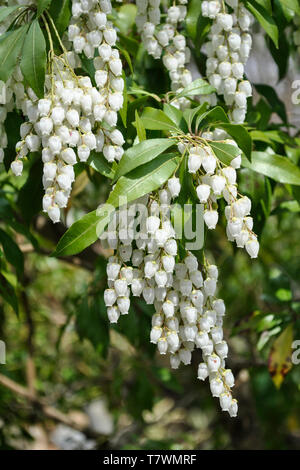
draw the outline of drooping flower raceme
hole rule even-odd
[[[105,125],[102,130],[103,142],[103,153],[108,162],[119,161],[123,154],[123,148],[124,140],[122,135],[116,128],[118,113],[123,105],[123,99],[124,81],[122,77],[122,64],[118,50],[116,47],[117,33],[112,23],[108,20],[107,15],[112,12],[112,8],[110,0],[92,0],[88,1],[72,0],[72,16],[68,30],[68,38],[72,43],[74,52],[77,54],[83,53],[86,57],[93,60],[95,68],[95,80],[99,92],[102,98],[101,102],[96,105],[93,110],[94,119],[99,123],[103,122],[111,128],[110,132],[105,131]],[[98,56],[94,58],[95,54]]]
[[[196,349],[201,349],[203,359],[198,368],[198,378],[203,381],[208,377],[212,395],[219,398],[221,408],[232,416],[237,415],[237,402],[232,398],[231,389],[235,383],[231,370],[226,369],[225,362],[228,352],[228,346],[223,337],[223,317],[225,313],[224,301],[216,297],[218,269],[206,261],[201,268],[196,258],[191,252],[186,251],[184,256],[179,256],[178,242],[170,217],[170,204],[179,194],[181,187],[179,179],[174,176],[168,181],[167,185],[157,192],[144,197],[120,211],[113,226],[102,236],[104,245],[114,250],[114,254],[109,259],[107,267],[108,287],[104,293],[108,316],[111,323],[116,323],[121,315],[128,314],[130,306],[130,297],[143,297],[146,303],[154,306],[155,310],[152,320],[152,327],[149,340],[156,345],[160,354],[170,356],[171,367],[177,369],[181,363],[187,365],[191,363],[192,352]],[[136,237],[133,229],[135,213],[143,214],[139,224],[141,228]],[[145,211],[140,209],[141,204]]]
[[[180,26],[185,19],[187,12],[187,0],[175,0],[167,11],[165,23],[161,22],[160,0],[137,0],[138,14],[136,22],[146,49],[148,53],[156,59],[162,58],[164,64],[169,73],[172,91],[179,92],[193,81],[190,71],[185,67],[190,61],[191,52],[186,43],[186,39],[184,35],[180,33]],[[184,98],[180,98],[172,102],[173,106],[184,108],[189,106],[189,101]]]
[[[124,137],[116,127],[118,112],[122,108],[124,82],[122,76],[122,65],[118,51],[114,46],[116,42],[116,32],[111,23],[107,22],[107,15],[111,10],[110,0],[89,2],[73,2],[73,16],[69,31],[69,38],[73,38],[74,51],[64,51],[64,55],[57,57],[52,55],[49,72],[46,77],[44,98],[39,100],[31,88],[24,89],[24,79],[18,66],[10,82],[13,97],[15,96],[17,109],[21,109],[27,120],[21,127],[20,132],[21,138],[16,147],[17,156],[10,166],[16,176],[22,175],[23,160],[29,153],[41,150],[44,164],[43,182],[45,190],[43,201],[43,208],[54,222],[60,221],[60,209],[66,208],[75,176],[73,166],[77,161],[86,162],[92,151],[103,152],[104,157],[110,162],[120,159],[123,154]],[[90,78],[75,75],[74,69],[81,66],[77,41],[74,35],[74,29],[86,39],[84,52],[88,57],[93,56],[99,38],[98,55],[94,60],[96,88],[92,84]],[[0,115],[0,121],[6,117],[3,111]],[[75,22],[76,18],[83,30],[79,29]],[[3,136],[3,146],[7,143]],[[102,20],[104,27],[100,26]]]
[[[105,138],[112,142],[119,138],[118,131],[106,131],[105,135],[99,126],[95,110],[104,103],[105,97],[93,86],[89,77],[76,76],[70,64],[72,55],[68,53],[68,59],[63,56],[55,58],[55,63],[51,74],[46,77],[45,92],[45,97],[39,100],[31,89],[27,90],[22,101],[19,105],[28,120],[20,128],[21,139],[16,146],[17,156],[11,167],[16,176],[21,174],[23,166],[22,159],[30,152],[35,152],[42,149],[42,158],[44,165],[43,182],[45,190],[45,195],[43,199],[43,208],[54,222],[58,222],[60,218],[60,208],[66,208],[75,176],[73,167],[77,161],[86,162],[94,149],[99,152],[103,151]]]
[[[208,57],[206,64],[207,76],[211,85],[216,89],[218,94],[222,94],[226,103],[229,107],[229,113],[232,121],[236,123],[243,123],[245,119],[247,110],[247,98],[252,95],[252,88],[250,82],[244,79],[244,67],[250,54],[252,43],[252,38],[249,32],[252,21],[252,16],[240,1],[236,0],[214,1],[203,1],[201,5],[203,16],[214,20],[209,35],[209,40],[205,45],[206,53]]]
[[[204,204],[205,209],[204,214],[204,221],[209,230],[215,229],[219,219],[218,208],[218,201],[223,197],[227,205],[225,209],[225,214],[227,221],[227,236],[230,241],[235,241],[238,248],[245,248],[251,258],[256,258],[259,250],[259,244],[257,237],[253,231],[253,220],[250,215],[251,207],[251,201],[248,197],[240,195],[237,184],[237,175],[236,170],[240,168],[241,164],[241,157],[242,153],[234,140],[229,139],[227,133],[217,128],[214,132],[204,132],[199,139],[191,143],[188,138],[182,140],[179,147],[182,152],[187,152],[188,156],[188,172],[193,175],[193,181],[200,203]],[[235,147],[237,155],[231,160],[230,165],[226,165],[217,158],[209,143],[216,140]]]

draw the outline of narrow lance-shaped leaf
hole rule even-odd
[[[114,178],[115,170],[115,164],[112,165],[108,163],[108,162],[105,158],[102,153],[98,153],[94,151],[92,151],[89,158],[87,163],[95,170],[106,177],[112,179]]]
[[[202,79],[197,79],[183,89],[180,93],[176,94],[175,98],[173,99],[177,99],[183,97],[192,97],[198,95],[205,95],[210,94],[216,91],[209,83]]]
[[[251,160],[252,144],[252,140],[250,135],[244,126],[238,124],[224,123],[219,123],[217,127],[221,128],[227,132],[235,141],[239,147],[245,154],[248,159]]]
[[[17,6],[4,7],[0,7],[0,22],[5,20],[7,17],[13,13],[15,13],[15,14],[19,11],[23,11],[21,10],[25,8],[17,4]]]
[[[232,159],[233,159],[241,154],[241,152],[236,146],[229,144],[224,143],[222,142],[218,142],[210,141],[209,144],[218,159],[226,165],[230,165]]]
[[[99,225],[105,229],[110,217],[110,213],[103,213],[102,218],[96,209],[75,222],[65,233],[60,240],[55,250],[51,255],[57,257],[64,256],[68,256],[76,254],[82,251],[96,241],[98,237],[97,232],[97,226]],[[101,232],[101,228],[99,228],[99,233]]]
[[[255,0],[251,0],[251,2],[246,0],[245,4],[246,8],[254,15],[274,43],[277,48],[278,46],[278,37],[279,35],[278,28],[274,20],[267,10]]]
[[[179,162],[179,158],[174,154],[168,155],[164,155],[141,167],[132,174],[120,178],[105,204],[99,207],[99,209],[88,214],[72,225],[63,236],[60,240],[52,256],[68,256],[76,254],[82,251],[98,239],[105,229],[115,208],[119,208],[120,198],[125,195],[128,203],[160,187],[175,171]]]
[[[280,183],[287,184],[295,185],[300,186],[300,168],[293,164],[289,159],[279,155],[271,154],[264,152],[252,152],[251,163],[243,158],[243,166],[263,175],[271,178]]]
[[[0,80],[7,81],[10,77],[16,64],[22,48],[25,37],[28,27],[27,25],[24,25],[15,30],[9,31],[1,36],[0,41]]]
[[[135,121],[137,133],[137,135],[140,143],[141,142],[146,140],[146,133],[145,128],[141,119],[140,118],[137,110],[135,110]]]
[[[32,88],[39,98],[43,98],[44,94],[44,88],[46,68],[46,42],[42,31],[39,24],[38,19],[32,22],[24,43],[22,58],[20,66],[25,79],[28,84]]]
[[[161,139],[154,139],[146,140],[134,146],[129,148],[124,154],[117,168],[115,176],[115,180],[124,175],[128,173],[134,169],[152,160],[169,148],[174,145],[174,141],[171,139],[163,138]]]
[[[175,125],[173,121],[162,111],[154,108],[146,107],[141,117],[141,119],[144,125],[145,129],[154,130],[177,131],[178,133],[179,129]]]
[[[115,207],[119,207],[119,198],[125,196],[128,203],[149,193],[161,187],[176,170],[180,160],[176,153],[162,155],[151,161],[141,166],[125,176],[122,176],[118,181],[114,189],[111,193],[106,203]]]

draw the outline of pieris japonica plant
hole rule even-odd
[[[252,48],[254,34],[261,30],[283,77],[287,64],[281,57],[287,41],[281,41],[269,2],[229,0],[138,0],[134,1],[88,0],[8,0],[0,3],[0,77],[1,81],[0,136],[1,178],[11,178],[13,190],[28,198],[26,213],[19,216],[26,226],[22,236],[30,236],[30,224],[37,229],[41,214],[55,224],[65,225],[68,230],[59,240],[53,255],[57,257],[74,256],[96,242],[106,259],[106,284],[102,292],[109,322],[115,324],[126,314],[130,323],[136,297],[152,308],[152,320],[148,322],[149,341],[156,345],[159,355],[168,356],[171,368],[187,365],[196,357],[198,379],[209,382],[211,394],[219,400],[221,409],[233,417],[237,416],[238,406],[233,389],[235,378],[229,364],[228,332],[223,330],[226,306],[217,289],[223,282],[218,258],[209,248],[211,239],[224,232],[235,254],[243,250],[250,259],[258,259],[263,221],[271,210],[271,197],[277,182],[289,185],[289,194],[300,182],[300,172],[294,152],[299,142],[286,132],[289,125],[280,100],[270,87],[251,83],[247,73],[247,64]],[[293,33],[288,48],[294,58],[299,47],[299,7],[279,1],[283,9],[282,27]],[[255,190],[253,194],[239,182],[246,172],[265,178],[266,197],[257,206]],[[80,197],[86,186],[92,211],[85,215],[85,201]],[[273,110],[283,122],[272,121]],[[186,228],[194,226],[192,237]]]

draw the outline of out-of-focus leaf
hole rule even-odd
[[[24,268],[24,258],[22,253],[19,247],[16,243],[4,230],[0,229],[0,244],[2,245],[5,256],[7,260],[16,270],[18,277],[22,275]]]
[[[246,0],[245,4],[246,8],[254,15],[274,43],[277,48],[278,46],[278,37],[279,35],[278,28],[274,20],[268,11],[261,5],[256,0],[251,0],[251,2]]]
[[[279,389],[283,382],[285,377],[292,367],[291,354],[292,356],[293,330],[293,326],[291,323],[280,335],[274,342],[270,353],[268,366],[270,374],[275,385]]]
[[[31,221],[32,217],[36,215],[42,208],[42,199],[44,191],[42,182],[43,164],[38,154],[37,157],[33,164],[32,164],[30,168],[28,177],[25,183],[22,187],[19,192],[18,199],[18,205],[23,219],[28,223]]]

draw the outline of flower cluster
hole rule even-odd
[[[224,198],[227,205],[225,209],[225,214],[227,221],[227,236],[230,241],[235,241],[238,248],[245,248],[251,258],[256,258],[259,250],[259,244],[257,237],[253,231],[253,220],[250,216],[251,206],[251,201],[248,197],[239,195],[237,184],[237,175],[236,170],[240,168],[241,164],[241,153],[235,141],[228,139],[228,135],[220,129],[217,129],[213,132],[204,132],[197,142],[182,141],[179,145],[179,149],[183,152],[187,152],[188,156],[188,170],[193,176],[193,180],[199,201],[205,206],[204,217],[205,223],[210,230],[215,229],[219,219],[218,208],[218,200]],[[226,165],[218,159],[209,143],[214,140],[218,140],[225,144],[232,145],[238,149],[237,156],[231,160],[230,165]]]
[[[79,54],[84,53],[89,59],[93,59],[95,70],[95,81],[102,100],[94,110],[94,117],[99,122],[104,121],[111,129],[110,133],[103,131],[104,142],[103,149],[103,153],[108,162],[119,161],[123,154],[123,148],[124,140],[122,135],[119,131],[115,129],[118,117],[118,111],[123,107],[123,99],[124,81],[122,77],[122,64],[116,44],[117,38],[116,30],[111,22],[108,21],[107,16],[112,12],[112,8],[110,0],[72,0],[72,16],[68,30],[68,39],[72,42],[74,53]],[[96,52],[98,57],[94,57]]]
[[[19,71],[19,80],[15,83],[13,90],[17,98],[17,106],[21,108],[28,120],[22,124],[20,129],[21,139],[16,145],[17,155],[15,160],[11,165],[12,171],[18,176],[22,174],[23,166],[22,160],[29,152],[38,152],[42,147],[42,159],[44,164],[43,181],[45,192],[43,200],[43,209],[47,212],[54,223],[60,221],[60,209],[66,207],[70,195],[72,184],[75,178],[73,167],[77,161],[86,162],[92,150],[99,152],[104,151],[105,141],[109,139],[112,144],[118,146],[123,140],[121,133],[115,129],[111,131],[101,129],[98,124],[103,120],[109,121],[104,114],[99,116],[99,108],[102,108],[105,97],[93,86],[89,77],[82,77],[75,75],[70,64],[72,55],[56,57],[52,71],[46,78],[44,99],[38,99],[35,94],[30,88],[25,91],[22,84],[23,78]]]
[[[185,67],[190,61],[191,52],[186,43],[186,37],[179,32],[180,25],[185,19],[187,12],[186,4],[188,0],[180,0],[174,1],[167,11],[165,23],[161,25],[160,0],[137,0],[138,13],[137,20],[138,29],[140,30],[143,42],[148,53],[156,59],[163,58],[163,62],[169,73],[172,91],[179,92],[186,86],[192,82],[192,77],[190,71]],[[189,106],[189,101],[184,98],[180,98],[173,101],[172,105],[182,108]]]
[[[170,207],[172,200],[178,196],[181,188],[179,179],[174,176],[170,179],[165,187],[159,191],[144,197],[125,209],[119,211],[119,216],[113,230],[108,230],[102,238],[106,246],[114,250],[114,254],[109,259],[107,267],[108,287],[104,293],[104,298],[110,322],[115,324],[121,315],[128,314],[130,306],[130,296],[144,298],[145,302],[155,308],[150,336],[150,341],[156,345],[161,355],[169,354],[171,367],[177,369],[181,363],[187,365],[191,363],[192,353],[196,348],[201,350],[203,359],[198,368],[198,379],[205,380],[208,376],[212,395],[219,398],[221,408],[232,416],[237,415],[237,402],[232,398],[231,389],[235,383],[232,372],[224,366],[229,347],[223,337],[223,317],[225,313],[224,301],[216,297],[218,270],[215,265],[211,265],[205,260],[204,266],[200,267],[196,258],[191,252],[185,251],[185,255],[179,254],[178,242],[170,217]],[[143,214],[139,224],[140,228],[139,236],[134,237],[133,229],[135,213]],[[141,204],[145,210],[140,209]]]
[[[114,47],[116,42],[116,31],[107,20],[107,15],[111,10],[110,0],[88,1],[73,1],[73,15],[69,30],[69,39],[73,39],[74,51],[67,51],[61,42],[64,53],[58,57],[52,52],[45,84],[45,96],[39,100],[32,89],[24,87],[24,79],[18,66],[6,87],[6,97],[14,99],[16,108],[21,110],[27,119],[22,125],[20,131],[21,139],[16,146],[17,155],[10,168],[17,177],[23,172],[23,159],[30,153],[42,150],[42,159],[44,164],[43,181],[45,192],[43,207],[54,223],[60,221],[60,209],[66,208],[75,176],[73,167],[77,161],[86,162],[92,151],[103,152],[104,157],[110,162],[117,161],[122,157],[124,140],[122,133],[116,128],[118,113],[123,104],[123,94],[124,82],[122,76],[122,65],[118,50]],[[78,43],[80,38],[85,39],[83,50],[88,57],[94,56],[97,45],[99,56],[94,58],[96,88],[92,84],[90,78],[76,75],[74,69],[80,66]],[[0,109],[1,152],[0,156],[3,160],[3,149],[6,145],[6,136],[2,129],[7,110],[7,106]],[[74,21],[78,20],[80,27]]]
[[[213,20],[208,41],[205,46],[207,56],[206,69],[208,78],[211,85],[216,89],[218,94],[222,94],[226,103],[230,108],[230,116],[233,122],[238,123],[243,123],[245,119],[247,110],[247,98],[252,95],[252,88],[250,82],[244,79],[244,67],[250,53],[252,45],[252,38],[249,32],[252,20],[252,16],[239,0],[215,0],[211,1],[202,1],[202,15]]]

